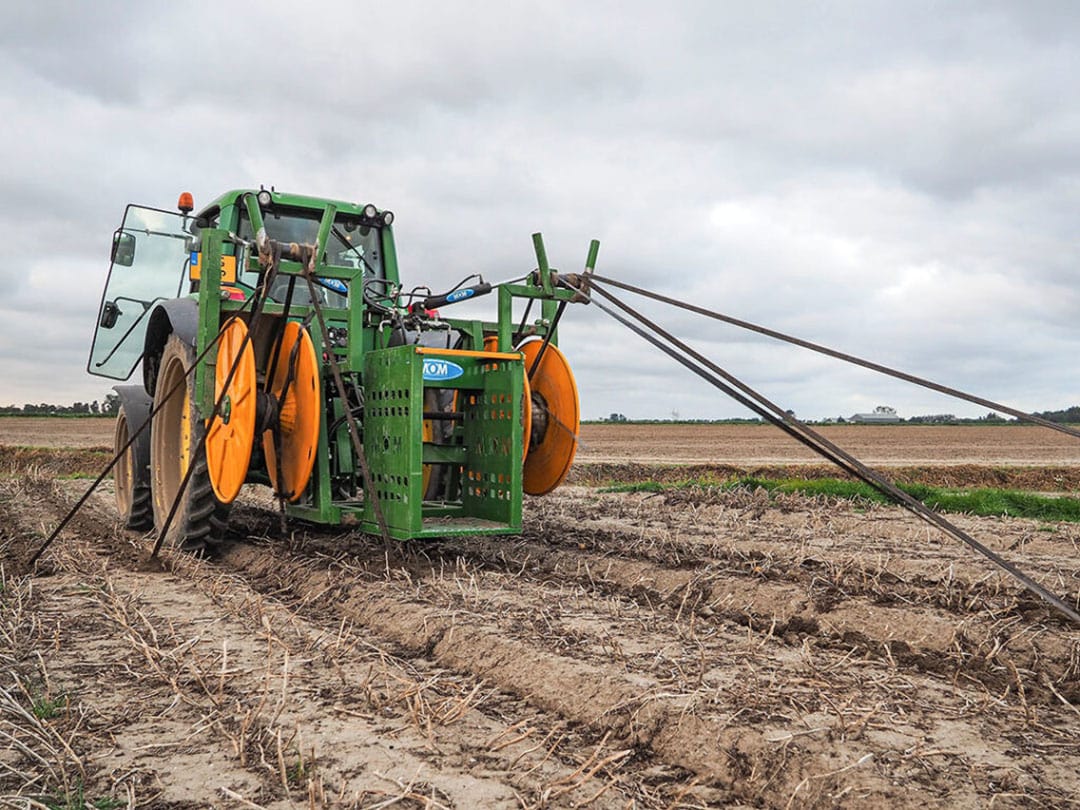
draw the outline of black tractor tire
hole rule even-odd
[[[125,406],[121,405],[117,414],[114,435],[114,453],[119,456],[113,471],[115,495],[119,514],[126,528],[143,531],[153,526],[153,512],[151,490],[150,459],[150,443],[148,432],[144,430],[126,450],[121,451],[128,443],[135,428]]]
[[[228,505],[219,503],[212,490],[202,438],[205,431],[204,422],[196,417],[194,374],[188,374],[194,364],[195,351],[191,346],[174,334],[167,338],[155,384],[154,407],[160,409],[152,420],[150,450],[154,527],[160,533],[177,497],[189,463],[193,460],[195,467],[169,528],[165,544],[190,552],[203,552],[221,540],[228,521]]]

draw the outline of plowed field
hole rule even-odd
[[[471,538],[391,546],[358,534],[292,524],[284,534],[262,491],[252,487],[231,515],[231,538],[211,560],[166,552],[159,563],[147,562],[149,539],[118,526],[108,486],[96,493],[31,576],[19,575],[19,564],[83,492],[89,481],[65,477],[97,459],[92,451],[0,449],[0,607],[0,796],[81,796],[146,807],[941,807],[1071,807],[1080,804],[1080,632],[979,559],[897,509],[762,493],[688,489],[661,495],[602,493],[590,482],[684,458],[707,468],[799,465],[801,458],[766,452],[738,457],[699,451],[716,440],[702,433],[693,455],[674,448],[683,440],[651,430],[637,455],[623,455],[619,442],[588,431],[576,483],[528,503],[522,538]],[[957,516],[956,522],[1075,604],[1080,594],[1080,525]],[[877,451],[912,472],[932,468],[956,481],[1050,467],[1073,476],[1072,456],[1033,452],[1024,428],[1003,428],[1027,445],[935,456],[927,446]]]

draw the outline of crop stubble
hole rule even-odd
[[[1080,786],[1080,635],[970,554],[895,509],[701,488],[663,495],[611,494],[575,485],[528,504],[524,537],[383,546],[362,536],[307,527],[278,537],[276,516],[254,494],[235,510],[232,539],[213,562],[168,554],[163,572],[145,566],[146,540],[118,528],[106,492],[95,498],[33,580],[11,578],[4,593],[34,591],[20,602],[22,635],[11,667],[24,678],[66,689],[70,716],[57,720],[92,789],[161,806],[286,806],[289,800],[329,806],[543,806],[640,807],[699,806],[1072,806]],[[1077,597],[1079,531],[1071,525],[967,517],[961,524],[1062,593]],[[33,464],[0,480],[0,536],[10,561],[56,521],[86,483],[58,480]]]

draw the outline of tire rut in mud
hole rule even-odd
[[[1075,680],[1080,646],[1067,621],[1002,575],[973,577],[953,572],[954,555],[944,555],[936,566],[947,571],[943,577],[897,574],[895,565],[871,564],[843,550],[782,551],[776,554],[718,546],[711,555],[676,553],[677,565],[664,564],[674,555],[636,542],[640,531],[592,530],[575,521],[553,521],[546,536],[530,535],[527,541],[507,544],[475,543],[472,553],[483,553],[508,568],[573,578],[595,587],[629,593],[652,604],[665,604],[679,611],[697,612],[703,619],[733,622],[756,631],[788,636],[799,646],[809,638],[817,645],[857,648],[869,655],[900,658],[922,669],[953,678],[960,674],[999,688],[1011,679],[1010,667],[1032,667],[1059,684]],[[1060,578],[1064,557],[1058,557],[1051,569]]]
[[[504,569],[536,581],[575,582],[597,594],[628,598],[651,609],[666,610],[668,616],[688,626],[695,618],[699,624],[715,624],[720,628],[744,627],[762,638],[773,637],[796,649],[810,641],[818,650],[831,649],[845,655],[856,649],[861,656],[902,663],[907,667],[944,676],[951,681],[961,676],[1001,691],[1013,681],[1012,666],[1036,672],[1060,684],[1076,673],[1077,644],[1058,633],[1032,634],[1030,624],[1020,622],[1018,612],[1000,608],[980,610],[977,598],[948,612],[924,606],[933,599],[881,598],[880,593],[828,583],[807,561],[795,562],[793,574],[766,577],[754,572],[752,563],[732,572],[727,565],[671,569],[655,563],[525,541],[498,544],[477,539],[472,542],[443,546],[442,553],[461,553],[492,570]],[[1052,702],[1054,696],[1036,680],[1026,696]],[[1061,687],[1070,699],[1075,698],[1067,685]],[[939,587],[940,583],[927,583],[927,590]]]

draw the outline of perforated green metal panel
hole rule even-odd
[[[365,360],[364,446],[382,511],[391,535],[400,539],[457,534],[519,533],[521,526],[522,395],[524,369],[519,355],[428,349],[410,345],[370,352]],[[449,437],[437,443],[425,440],[423,404],[425,387],[455,391],[453,428]],[[424,465],[445,467],[452,482],[452,497],[424,503]],[[364,523],[367,530],[378,531],[370,498],[365,497]]]

